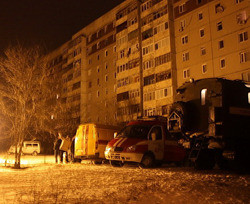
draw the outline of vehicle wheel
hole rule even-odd
[[[125,164],[120,161],[116,161],[110,160],[110,165],[114,167],[121,167]]]
[[[35,151],[32,153],[33,156],[37,156],[38,153]]]
[[[142,159],[141,163],[139,163],[139,167],[144,168],[150,168],[154,166],[155,164],[155,160],[153,155],[151,154],[145,154]]]

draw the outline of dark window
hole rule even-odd
[[[222,22],[218,22],[217,25],[217,31],[219,31],[223,29]]]
[[[146,77],[144,77],[144,86],[145,86],[155,83],[155,75],[154,74]]]
[[[124,93],[117,94],[117,102],[127,100],[129,99],[129,92],[128,91],[126,92],[122,92]]]
[[[219,42],[219,49],[224,48],[224,41],[222,40],[220,41]]]
[[[72,90],[74,90],[80,88],[81,84],[81,82],[76,82],[78,83],[73,84]]]
[[[149,140],[153,140],[152,137],[155,137],[155,140],[162,140],[162,128],[159,126],[155,126],[155,128],[154,126],[150,132],[149,136]]]
[[[147,30],[142,33],[142,40],[144,40],[153,36],[153,29],[151,28]]]

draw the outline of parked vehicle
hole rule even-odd
[[[41,150],[41,143],[38,141],[24,141],[23,144],[22,150],[22,154],[31,154],[35,156],[38,154],[40,154]],[[15,147],[13,144],[8,151],[9,154],[14,153],[15,153]],[[17,150],[18,152],[19,150],[19,146]]]
[[[109,141],[114,138],[114,133],[118,131],[120,129],[119,128],[115,126],[104,125],[98,124],[91,123],[87,124],[83,124],[79,126],[77,130],[76,135],[73,139],[74,143],[74,147],[72,144],[72,148],[74,148],[74,158],[75,160],[90,159],[94,160],[96,163],[101,162],[105,159],[104,153],[105,149],[106,146]]]
[[[186,152],[182,145],[178,144],[179,138],[173,137],[169,133],[167,129],[167,123],[165,118],[159,117],[153,118],[144,118],[133,121],[127,124],[117,136],[109,142],[106,148],[105,153],[105,158],[110,161],[111,165],[116,166],[122,166],[126,162],[131,162],[138,163],[141,167],[148,168],[160,163],[165,162],[174,162],[178,164],[184,160],[186,156]]]
[[[184,135],[186,139],[184,143],[185,147],[190,150],[189,159],[194,163],[196,168],[203,169],[213,168],[216,162],[222,168],[232,165],[236,166],[239,168],[249,168],[250,150],[249,152],[250,136],[250,86],[249,86],[241,81],[235,81],[218,78],[211,78],[207,79],[203,79],[184,84],[184,85],[177,89],[177,94],[168,119],[168,129],[173,134],[180,135]]]

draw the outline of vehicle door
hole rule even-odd
[[[154,153],[156,161],[157,160],[162,160],[164,156],[164,148],[163,131],[162,126],[158,125],[156,125],[151,128],[151,129],[148,136],[148,150]]]
[[[29,149],[31,145],[32,144],[28,143],[25,142],[23,143],[22,152],[25,154],[31,153],[29,151]]]

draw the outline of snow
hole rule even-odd
[[[151,169],[141,169],[135,166],[127,165],[121,168],[110,167],[108,164],[96,165],[86,163],[78,164],[52,164],[53,158],[47,160],[47,164],[33,162],[20,170],[2,166],[0,168],[0,203],[100,203],[129,203],[133,204],[138,203],[199,203],[249,203],[250,199],[250,189],[249,187],[250,175],[240,175],[218,170],[208,171],[196,171],[190,167],[184,167],[180,168],[170,165],[159,168]]]

